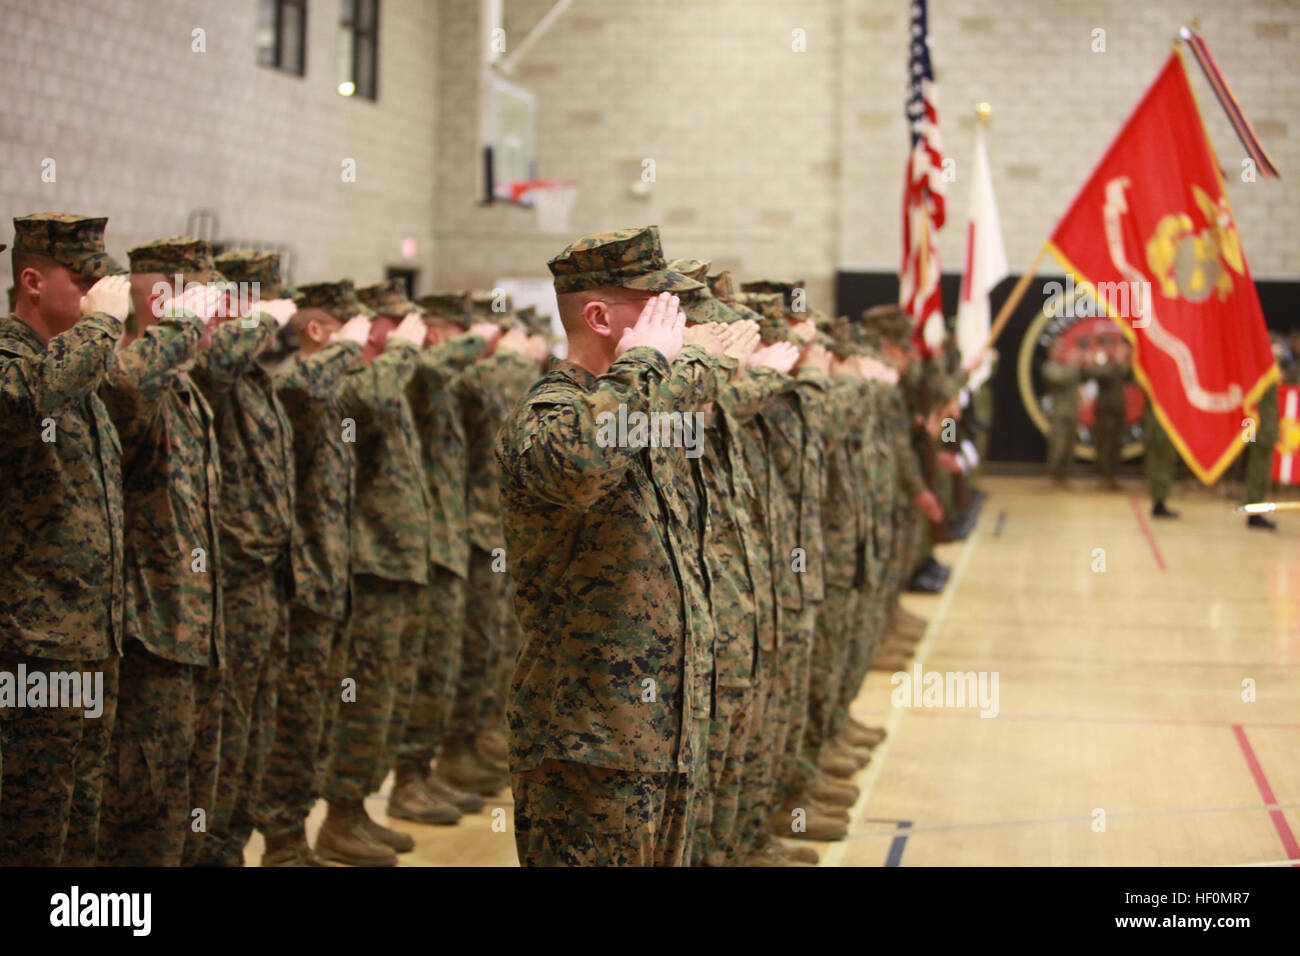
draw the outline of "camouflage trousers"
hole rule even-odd
[[[745,739],[740,784],[740,804],[738,812],[740,833],[738,863],[767,841],[767,818],[774,808],[772,802],[774,788],[772,784],[776,765],[776,754],[770,740],[772,713],[777,704],[776,685],[781,649],[765,649],[760,647],[756,656],[751,710]],[[788,612],[777,607],[775,616],[779,619]]]
[[[782,638],[781,653],[776,682],[779,716],[772,729],[775,752],[779,755],[774,782],[773,807],[790,795],[799,793],[810,784],[815,773],[815,764],[810,764],[805,757],[803,747],[807,724],[811,674],[811,660],[816,621],[821,604],[807,603],[803,608],[790,614]]]
[[[1245,492],[1245,504],[1268,500],[1272,486],[1273,449],[1277,445],[1280,427],[1277,384],[1271,384],[1261,396],[1258,405],[1259,423],[1255,439],[1246,453]]]
[[[257,817],[258,828],[266,837],[282,837],[300,830],[320,794],[320,779],[329,760],[332,723],[339,706],[346,659],[347,622],[328,617],[295,603],[290,609],[289,648],[278,692],[274,739],[263,777]]]
[[[1144,468],[1149,494],[1153,503],[1164,502],[1170,494],[1177,463],[1177,452],[1170,438],[1155,416],[1148,401],[1143,420],[1143,432],[1145,439]]]
[[[428,586],[407,582],[395,582],[369,575],[357,575],[354,581],[354,599],[348,637],[349,651],[347,677],[355,681],[355,700],[343,699],[335,727],[334,758],[323,795],[331,802],[357,802],[379,789],[390,768],[397,745],[403,739],[425,636]]]
[[[102,866],[180,866],[189,834],[204,832],[207,812],[214,805],[220,749],[221,669],[177,663],[157,657],[136,641],[128,641],[120,664],[118,710],[107,762],[98,846],[98,863]]]
[[[1060,418],[1055,417],[1051,420],[1047,440],[1047,462],[1050,476],[1059,481],[1063,481],[1067,478],[1077,439],[1077,415],[1076,417]]]
[[[867,676],[877,648],[884,635],[886,612],[889,597],[883,588],[867,592],[855,591],[843,672],[838,686],[833,689],[830,724],[827,730],[827,740],[837,735],[847,720],[851,704],[858,694]]]
[[[817,767],[823,745],[831,739],[836,729],[835,713],[848,672],[852,651],[860,621],[861,592],[854,588],[826,584],[824,599],[817,612],[812,649],[807,721],[803,743],[803,758],[806,765]]]
[[[1113,482],[1120,462],[1123,442],[1124,418],[1124,410],[1112,411],[1100,409],[1094,411],[1093,435],[1098,475],[1104,483]]]
[[[224,591],[223,608],[226,633],[226,648],[221,727],[220,757],[215,804],[208,818],[208,833],[185,847],[185,864],[242,866],[244,848],[253,832],[264,771],[274,741],[278,687],[287,652],[289,604],[287,579],[282,567],[274,567]]]
[[[547,759],[534,769],[512,774],[516,848],[521,866],[682,866],[690,864],[690,808],[693,798],[692,775],[684,773],[642,773],[598,767],[580,763]]]
[[[25,665],[27,674],[57,672],[103,673],[101,712],[98,717],[86,717],[86,707],[0,707],[0,751],[4,757],[0,782],[0,866],[90,866],[96,861],[105,767],[118,701],[119,657],[87,661],[61,661],[0,655],[0,672],[11,674],[16,682],[20,665]]]
[[[484,715],[482,726],[486,729],[497,729],[506,727],[505,705],[513,675],[515,664],[524,638],[516,615],[514,603],[517,584],[508,574],[504,589],[500,619],[500,631],[501,639],[495,651],[491,666],[496,678],[491,682],[489,692],[483,709]]]
[[[428,609],[425,651],[421,659],[409,716],[402,741],[397,750],[397,763],[412,766],[421,774],[426,772],[436,755],[440,739],[449,726],[461,669],[462,643],[465,627],[466,581],[445,568],[434,564],[430,570],[430,583],[426,592]]]
[[[715,695],[715,715],[710,721],[708,740],[708,768],[706,785],[697,788],[692,823],[692,865],[717,866],[737,865],[742,855],[742,799],[746,752],[749,743],[754,691],[753,686],[733,687],[718,685]]]
[[[503,652],[503,613],[507,583],[507,573],[493,570],[493,556],[488,552],[473,546],[469,560],[461,664],[448,734],[463,736],[471,735],[485,728],[488,710],[493,706],[498,669],[495,665]]]

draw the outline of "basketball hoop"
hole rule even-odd
[[[512,181],[495,191],[498,196],[522,205],[531,206],[535,209],[539,231],[546,233],[562,233],[568,230],[569,215],[578,195],[578,182],[574,180],[527,180],[523,181]]]

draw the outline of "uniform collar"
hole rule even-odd
[[[559,375],[571,380],[585,390],[590,390],[597,377],[584,367],[566,359],[552,358],[549,373],[553,375]]]
[[[8,331],[20,339],[25,341],[36,351],[44,351],[46,346],[37,333],[15,313],[10,313],[9,318]]]

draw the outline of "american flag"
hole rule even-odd
[[[939,283],[940,271],[936,234],[945,222],[945,204],[942,180],[942,157],[937,110],[937,94],[933,80],[928,37],[926,0],[913,0],[910,34],[909,90],[906,106],[911,145],[907,164],[903,209],[902,238],[902,264],[900,270],[900,305],[913,319],[913,336],[923,354],[929,355],[931,350],[922,334],[926,326],[933,323],[930,333],[932,341],[942,341],[943,307]]]

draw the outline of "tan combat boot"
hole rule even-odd
[[[840,737],[850,744],[856,747],[869,750],[880,744],[885,738],[886,734],[885,729],[878,727],[867,727],[849,718],[840,729]]]
[[[751,852],[739,865],[747,867],[795,867],[813,865],[808,863],[801,862],[786,854],[776,840],[769,840],[767,843]]]
[[[265,846],[261,867],[283,867],[326,866],[330,865],[313,851],[308,844],[304,826],[295,831],[279,834],[266,834]]]
[[[485,804],[483,797],[475,793],[471,793],[455,788],[438,774],[436,770],[430,770],[424,777],[424,785],[434,799],[454,806],[463,814],[468,814],[480,812]]]
[[[819,802],[831,806],[850,807],[855,804],[860,792],[857,787],[841,779],[837,779],[823,772],[819,772],[810,790],[811,796]]]
[[[396,767],[394,785],[388,801],[387,814],[393,818],[434,825],[454,825],[462,818],[458,808],[451,804],[437,799],[428,789],[421,768],[400,764]]]
[[[472,738],[464,735],[444,736],[436,763],[436,773],[454,788],[487,797],[494,796],[509,784],[508,774],[503,781],[502,774],[487,768],[480,760],[472,744]]]
[[[787,844],[779,841],[774,841],[781,852],[794,861],[809,865],[816,865],[820,859],[819,854],[812,847]]]
[[[369,822],[360,800],[334,802],[330,803],[326,819],[317,836],[316,852],[324,859],[355,866],[395,866],[398,860],[392,848],[378,842],[369,835],[364,823]]]
[[[850,778],[860,769],[857,764],[828,743],[822,747],[818,760],[818,769],[827,775],[842,780],[846,780]]]
[[[475,739],[479,751],[494,763],[506,766],[508,762],[508,739],[506,733],[501,730],[487,730],[477,733]]]
[[[774,812],[768,821],[774,833],[784,839],[824,841],[834,841],[844,839],[848,832],[848,816],[834,813],[806,797],[796,801],[789,809]],[[801,817],[794,814],[797,809],[802,811]]]

